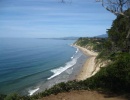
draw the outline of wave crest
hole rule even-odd
[[[77,57],[76,54],[78,53],[79,49],[77,48],[75,55],[71,57],[71,61],[67,62],[64,67],[62,65],[62,67],[51,70],[52,73],[54,73],[51,77],[47,78],[49,80],[59,75],[63,72],[70,68],[76,64],[77,60],[80,56],[78,55]]]
[[[29,92],[29,96],[33,95],[35,92],[39,90],[39,88],[37,88],[35,89],[27,91]]]

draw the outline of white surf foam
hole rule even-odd
[[[59,75],[66,70],[76,64],[78,58],[76,58],[72,59],[69,63],[68,61],[64,67],[62,67],[51,70],[51,72],[55,73],[50,77],[47,79],[49,80]]]
[[[73,44],[68,44],[71,46],[73,46]]]
[[[33,95],[35,92],[39,90],[39,88],[37,88],[35,89],[27,91],[29,92],[29,96]]]
[[[72,74],[73,68],[71,68],[65,71],[69,74]]]
[[[73,56],[70,58],[73,59],[75,57]]]
[[[77,47],[76,54],[79,50]]]
[[[70,68],[76,64],[77,60],[81,55],[77,55],[77,54],[79,51],[78,47],[77,50],[74,52],[76,52],[75,55],[74,54],[71,58],[71,61],[67,62],[64,67],[62,65],[62,67],[51,70],[52,73],[54,73],[51,77],[47,78],[49,80],[59,75],[63,72]]]
[[[76,49],[75,54],[70,58],[73,59],[78,52],[80,50],[77,48],[76,47],[77,51]]]

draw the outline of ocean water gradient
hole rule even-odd
[[[20,91],[24,91],[28,89],[29,89],[29,87],[35,86],[39,83],[43,83],[48,81],[59,75],[74,65],[79,57],[81,56],[80,53],[77,57],[75,54],[79,51],[77,49],[71,46],[70,46],[73,42],[74,44],[74,40],[64,40],[44,39],[27,39],[5,38],[1,38],[0,41],[0,93],[5,93],[3,94],[14,92],[23,93]],[[37,89],[32,90],[28,90],[28,91],[30,94],[31,95],[39,89],[39,87],[35,88]],[[72,70],[68,70],[67,73],[71,73]]]

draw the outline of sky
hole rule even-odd
[[[61,0],[0,0],[0,37],[9,37],[38,38],[47,38],[68,37],[72,37],[70,36],[79,37],[88,37],[100,35],[106,33],[106,30],[110,28],[112,24],[112,22],[116,17],[116,16],[106,10],[102,7],[100,3],[95,2],[95,0],[65,0],[66,2],[61,4]]]

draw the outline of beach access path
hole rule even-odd
[[[56,95],[52,95],[45,97],[44,97],[41,99],[39,100],[129,100],[127,99],[122,95],[118,95],[110,94],[101,93],[96,91],[80,90],[76,90],[78,91],[74,90],[76,91],[64,92],[66,93],[60,93]]]

